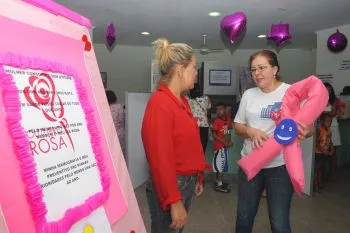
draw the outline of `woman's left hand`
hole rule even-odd
[[[196,186],[195,187],[195,191],[196,197],[202,194],[204,190],[203,183],[201,182],[197,182]]]
[[[313,132],[313,125],[310,125],[308,126],[303,123],[299,121],[296,121],[298,128],[298,138],[299,140],[303,140],[308,137],[312,136]]]

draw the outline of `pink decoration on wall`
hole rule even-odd
[[[322,112],[328,103],[328,92],[321,80],[314,76],[311,76],[290,86],[284,96],[281,109],[281,118],[275,120],[279,121],[287,118],[304,123],[306,125],[312,125],[314,122]],[[277,142],[274,137],[270,137],[267,141],[265,141],[262,147],[254,150],[253,152],[239,160],[238,164],[246,174],[249,180],[250,180],[273,159],[283,150],[286,166],[295,191],[299,194],[304,191],[304,172],[302,156],[302,152],[300,147],[300,143],[298,139],[294,140],[291,144],[286,145],[282,145]]]
[[[272,24],[270,33],[268,35],[267,39],[272,41],[277,45],[275,46],[279,47],[292,38],[289,31],[289,24],[280,22],[281,23],[276,24]]]
[[[90,20],[67,8],[66,8],[51,0],[22,0],[24,1],[35,6],[43,9],[55,15],[59,15],[71,20],[74,22],[79,24],[88,28],[92,27]]]
[[[84,34],[82,37],[82,41],[84,42],[84,50],[89,52],[90,50],[91,52],[92,45],[90,41],[89,40],[88,36]]]
[[[39,59],[34,59],[8,53],[4,55],[0,54],[0,78],[2,81],[2,95],[4,102],[4,108],[6,115],[7,128],[12,138],[14,150],[21,165],[21,174],[25,184],[27,199],[31,207],[32,215],[36,225],[36,231],[39,233],[63,233],[68,232],[71,226],[79,220],[87,216],[100,206],[105,203],[108,198],[109,194],[110,179],[104,163],[104,157],[101,146],[101,137],[94,119],[94,113],[88,101],[87,93],[75,71],[71,68],[65,66],[61,64]],[[48,72],[55,72],[71,76],[74,78],[75,85],[83,111],[84,111],[88,129],[91,137],[91,143],[100,173],[103,191],[94,195],[89,198],[82,204],[67,210],[62,219],[55,222],[47,222],[46,217],[47,209],[43,199],[42,187],[38,183],[36,166],[29,145],[28,137],[20,123],[22,118],[21,113],[21,108],[18,90],[12,76],[4,72],[3,65],[8,65],[12,67],[38,69]],[[31,97],[25,95],[34,107],[39,108],[49,98],[41,98],[37,97],[36,100],[43,103],[41,105],[35,104]],[[37,77],[31,76],[29,80],[31,83],[36,81]],[[54,87],[52,81],[51,88],[51,93],[55,95]],[[41,90],[37,90],[32,94],[36,95]],[[42,91],[43,97],[47,96],[44,91]]]

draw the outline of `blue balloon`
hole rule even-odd
[[[274,137],[276,141],[280,144],[285,145],[287,145],[293,142],[297,136],[298,134],[298,130],[296,122],[294,120],[286,118],[287,119],[282,120],[276,127],[275,131],[274,132]]]

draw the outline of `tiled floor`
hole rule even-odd
[[[294,198],[292,203],[291,218],[292,229],[293,233],[346,233],[350,232],[350,172],[346,170],[340,170],[336,181],[327,185],[327,187],[323,193],[314,195],[312,198]],[[207,186],[205,192],[193,202],[189,222],[185,229],[184,233],[233,233],[235,224],[237,197],[236,191],[237,187],[236,181],[231,182],[233,192],[229,194],[217,193],[212,188],[210,178],[207,178]],[[256,218],[253,233],[270,233],[267,211],[267,204],[265,199],[262,199],[258,213]],[[136,189],[136,196],[138,200],[141,212],[146,226],[147,232],[150,232],[150,220],[144,185]]]

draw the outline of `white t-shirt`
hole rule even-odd
[[[281,107],[283,97],[286,91],[290,85],[283,82],[277,89],[272,92],[268,93],[264,93],[257,87],[249,89],[245,91],[242,97],[238,111],[235,117],[234,122],[244,124],[250,127],[256,128],[261,130],[265,132],[270,136],[272,136],[274,132],[276,126],[274,120],[270,117],[271,112],[279,111]],[[285,164],[282,151],[281,151],[279,155],[266,166],[265,168],[277,167]],[[243,148],[241,152],[242,157],[247,155],[252,152],[252,141],[246,137],[243,144]]]

